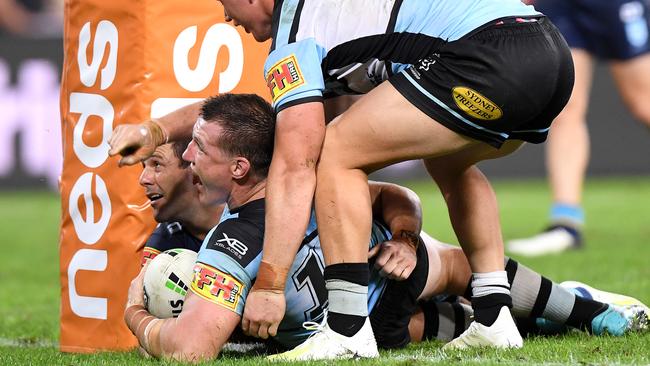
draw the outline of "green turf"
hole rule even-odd
[[[162,362],[142,359],[135,353],[80,355],[62,354],[57,351],[59,302],[58,242],[59,200],[55,194],[32,192],[0,192],[0,229],[2,247],[5,259],[0,271],[0,365],[113,365],[136,364],[154,365]],[[630,294],[650,304],[650,263],[648,246],[650,241],[650,177],[624,179],[592,179],[588,182],[584,198],[588,223],[586,234],[587,247],[583,251],[532,259],[516,258],[525,264],[555,280],[577,279],[604,289]],[[622,338],[590,337],[581,333],[552,338],[527,339],[524,349],[511,351],[480,350],[444,353],[440,351],[440,343],[434,342],[411,346],[405,350],[382,353],[381,360],[354,362],[355,365],[487,364],[650,364],[650,334],[626,336]],[[549,200],[546,185],[541,181],[504,181],[495,183],[500,205],[504,236],[508,238],[520,237],[535,233],[544,226]],[[446,209],[436,189],[430,184],[417,183],[409,185],[422,196],[425,213],[425,230],[440,240],[455,242],[446,213]],[[258,356],[229,353],[220,360],[219,364],[243,366],[265,364]]]

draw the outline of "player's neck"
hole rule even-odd
[[[190,215],[193,216],[190,219],[182,221],[183,228],[197,238],[203,240],[209,231],[218,224],[221,215],[223,211],[224,205],[220,205],[205,207],[201,206],[191,211]]]
[[[266,179],[260,180],[262,181],[251,182],[248,184],[237,185],[234,187],[228,200],[228,206],[231,210],[244,205],[250,202],[255,200],[264,198],[265,196]]]

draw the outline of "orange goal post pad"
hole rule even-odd
[[[120,124],[140,122],[152,117],[158,117],[187,104],[218,93],[230,92],[253,93],[269,97],[263,78],[263,64],[270,44],[257,44],[251,36],[225,22],[223,8],[214,0],[175,1],[85,0],[65,0],[64,60],[61,89],[61,119],[64,160],[60,186],[61,192],[60,273],[61,288],[60,349],[65,352],[92,352],[100,350],[130,350],[138,345],[123,321],[123,313],[130,281],[140,270],[140,257],[144,242],[155,226],[147,199],[138,184],[141,165],[117,168],[118,157],[108,158],[108,140],[114,127]]]

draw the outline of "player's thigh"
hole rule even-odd
[[[439,184],[444,184],[450,177],[449,181],[455,182],[454,177],[465,172],[472,166],[481,161],[500,158],[511,154],[519,149],[525,142],[520,140],[507,140],[500,148],[496,148],[490,145],[484,144],[476,144],[469,146],[462,150],[443,156],[427,158],[423,160],[425,167],[429,173]]]
[[[444,249],[443,244],[426,233],[423,230],[420,235],[422,239],[422,243],[426,246],[429,264],[429,265],[426,283],[424,288],[418,299],[428,299],[438,294],[441,294],[447,286],[446,279],[444,276],[445,271],[443,271],[444,263],[441,262],[441,258],[439,252]]]
[[[611,71],[618,88],[624,101],[637,118],[642,120],[650,126],[650,52],[626,61],[611,63]]]
[[[350,168],[361,168],[372,170],[401,161],[434,156],[446,155],[478,142],[455,132],[437,122],[413,105],[388,82],[384,82],[354,104],[345,112],[328,125],[321,158],[321,165],[326,165],[331,162]]]
[[[572,93],[570,99],[558,118],[562,120],[567,119],[574,120],[580,116],[586,115],[588,107],[590,92],[593,76],[593,57],[587,50],[572,48],[571,53],[573,59],[575,74],[575,80]]]

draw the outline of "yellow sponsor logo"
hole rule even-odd
[[[481,94],[470,88],[458,86],[452,89],[452,96],[457,106],[468,115],[475,118],[483,120],[495,120],[502,117],[503,113],[499,106]]]
[[[192,291],[204,299],[223,306],[231,310],[236,311],[237,306],[241,298],[243,287],[242,283],[233,277],[211,266],[201,263],[197,263],[194,268],[194,275],[191,287]]]
[[[282,96],[288,92],[304,84],[305,82],[299,66],[294,55],[293,54],[282,59],[270,68],[266,75],[267,88],[269,88],[273,102],[275,102]]]

